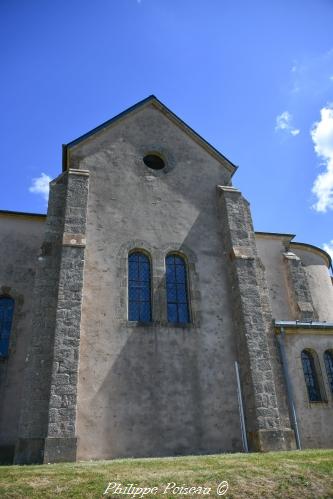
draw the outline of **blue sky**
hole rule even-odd
[[[250,202],[256,230],[296,234],[296,240],[324,247],[333,253],[333,37],[332,32],[333,4],[331,0],[142,0],[29,0],[2,0],[0,4],[0,41],[1,45],[0,114],[2,165],[1,209],[20,211],[46,212],[45,179],[57,176],[61,169],[61,145],[70,141],[151,94],[156,96],[239,167],[233,180]]]

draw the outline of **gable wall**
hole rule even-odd
[[[226,183],[230,175],[215,159],[153,107],[147,107],[72,149],[70,166],[90,170],[90,180],[87,222],[87,242],[85,264],[77,415],[78,459],[139,455],[143,456],[241,449],[234,365],[235,347],[232,331],[225,256],[222,248],[221,227],[217,214],[216,185]],[[143,248],[151,253],[153,270],[153,325],[139,326],[127,322],[127,252],[134,247]],[[164,274],[164,258],[169,250],[181,250],[188,259],[193,325],[189,327],[171,327],[166,322]],[[167,160],[168,173],[149,170],[142,161],[144,152],[159,150]]]

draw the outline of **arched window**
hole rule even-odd
[[[129,254],[128,259],[128,320],[133,321],[142,321],[147,322],[151,321],[151,274],[149,257],[141,251],[136,251]]]
[[[310,402],[315,402],[322,401],[322,398],[319,386],[318,379],[316,371],[314,357],[312,353],[308,350],[303,350],[301,354],[302,363],[305,380],[308,392]]]
[[[331,392],[333,395],[333,353],[331,350],[328,350],[324,352],[324,357],[326,369],[328,379]]]
[[[14,308],[14,300],[9,297],[1,296],[0,299],[0,357],[7,357],[9,350],[9,342],[12,324]]]
[[[189,314],[187,280],[186,262],[185,259],[177,254],[169,254],[166,258],[166,276],[167,298],[167,317],[169,322],[182,323],[187,323],[190,321]]]

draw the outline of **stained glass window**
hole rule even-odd
[[[309,398],[310,402],[317,402],[322,400],[317,376],[313,354],[307,350],[303,350],[301,355],[303,370]]]
[[[142,321],[147,322],[151,321],[151,280],[150,261],[147,255],[142,252],[136,251],[137,252],[130,253],[128,259],[128,319],[131,321]]]
[[[14,308],[14,300],[9,297],[0,297],[0,357],[4,357],[8,356],[9,348],[9,342],[12,324]]]
[[[189,318],[188,293],[187,288],[187,273],[185,260],[177,254],[171,254],[166,257],[166,276],[167,298],[167,317],[169,322],[180,323],[189,323]]]
[[[327,375],[330,387],[331,392],[333,395],[333,355],[332,351],[328,350],[326,352],[325,350],[324,357]]]

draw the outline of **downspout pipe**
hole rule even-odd
[[[286,382],[288,403],[291,416],[293,429],[294,429],[297,449],[301,450],[301,442],[296,409],[294,400],[294,396],[292,384],[290,378],[286,353],[285,348],[285,333],[284,328],[280,325],[280,332],[277,336],[281,357],[283,369],[284,377]]]

